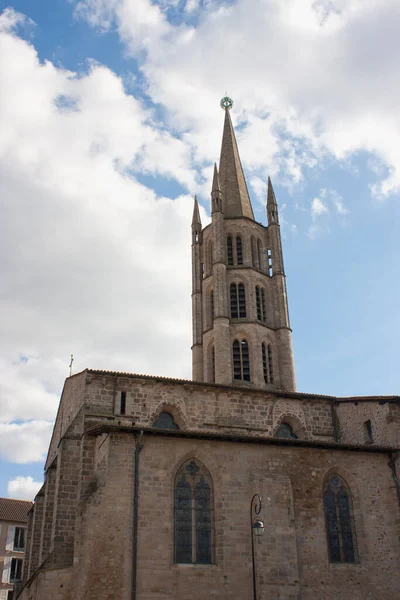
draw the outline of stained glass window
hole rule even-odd
[[[193,563],[208,564],[212,563],[212,535],[213,531],[212,514],[212,488],[210,475],[203,465],[192,458],[182,466],[177,475],[175,487],[175,563]]]
[[[339,476],[335,474],[329,477],[325,484],[324,491],[324,503],[327,535],[329,558],[330,562],[335,563],[356,563],[355,534],[354,521],[351,504],[351,495],[350,490],[344,480]]]

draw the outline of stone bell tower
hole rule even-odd
[[[193,380],[232,385],[241,385],[259,388],[280,388],[286,390],[295,390],[295,373],[283,261],[277,203],[270,179],[268,179],[267,210],[268,227],[263,226],[255,221],[229,111],[234,103],[226,96],[221,102],[225,115],[219,170],[215,164],[211,195],[212,223],[202,229],[197,198],[195,200],[192,224],[192,236]]]

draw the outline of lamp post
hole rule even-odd
[[[262,505],[261,497],[256,493],[252,498],[250,506],[250,518],[251,532],[252,554],[252,561],[253,583],[253,599],[257,600],[256,572],[255,561],[254,539],[254,535],[259,536],[264,533],[264,521],[257,517],[260,513]]]

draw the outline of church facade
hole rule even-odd
[[[18,591],[21,600],[203,600],[208,599],[309,600],[343,599],[398,600],[400,596],[400,398],[396,396],[338,398],[297,392],[277,204],[272,185],[268,180],[267,227],[255,222],[230,116],[228,99],[224,99],[225,117],[219,170],[215,165],[211,196],[212,223],[203,229],[196,199],[192,223],[193,381],[87,369],[66,379],[45,467],[45,481],[30,512],[24,576]],[[255,536],[255,517],[262,523],[263,535]],[[255,495],[257,516],[251,503]]]

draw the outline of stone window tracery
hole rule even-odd
[[[351,495],[350,489],[344,480],[338,474],[332,474],[327,479],[324,486],[324,506],[328,547],[329,561],[332,563],[356,563],[355,529]]]
[[[175,550],[174,563],[211,564],[213,560],[212,552],[213,540],[213,505],[212,482],[211,477],[204,465],[195,459],[191,459],[180,468],[175,478],[175,505],[174,509],[175,523]]]

